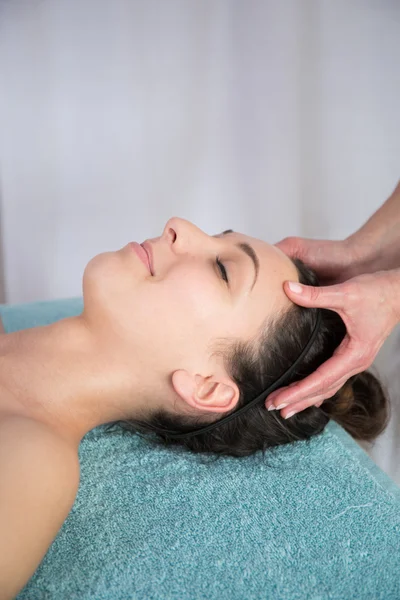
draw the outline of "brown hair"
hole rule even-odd
[[[126,431],[137,433],[154,443],[169,446],[183,445],[192,452],[240,457],[249,455],[261,449],[264,454],[266,449],[300,440],[306,440],[322,432],[331,418],[356,439],[372,441],[386,428],[389,418],[389,402],[381,384],[372,373],[365,371],[351,378],[330,398],[325,400],[321,407],[311,406],[286,420],[280,416],[280,411],[267,411],[263,401],[235,419],[208,432],[181,440],[175,440],[168,436],[168,430],[184,433],[220,419],[230,413],[225,413],[215,418],[215,413],[203,413],[195,417],[171,414],[165,409],[156,411],[145,420],[114,421],[109,427],[117,425]],[[316,321],[316,309],[306,308],[294,304],[283,314],[278,315],[273,322],[265,323],[257,337],[249,341],[218,340],[213,347],[213,353],[222,356],[226,370],[240,390],[239,402],[232,412],[248,403],[276,380],[295,360],[308,341]],[[303,361],[284,385],[303,379],[329,358],[342,340],[346,332],[344,323],[336,312],[320,308],[322,319],[318,334]],[[301,283],[315,286],[319,284],[315,272],[298,259],[293,259]]]

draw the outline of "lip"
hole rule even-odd
[[[154,275],[154,267],[153,254],[151,246],[147,241],[146,241],[141,244],[141,246],[145,251],[147,255],[148,262],[151,274]]]
[[[144,245],[139,244],[136,242],[130,242],[131,247],[146,267],[150,274],[153,275],[152,271],[149,253],[148,252]]]

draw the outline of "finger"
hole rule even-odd
[[[336,394],[352,376],[364,371],[366,367],[354,369],[348,373],[334,385],[328,390],[327,390],[322,393],[318,393],[304,399],[300,401],[296,401],[287,405],[293,408],[291,409],[301,410],[314,405],[319,407],[324,401],[330,398]]]
[[[304,285],[294,281],[284,281],[284,291],[291,300],[297,304],[307,307],[316,307],[332,309],[341,312],[345,309],[348,299],[348,288],[344,283],[322,287]]]
[[[274,398],[273,403],[277,407],[283,403],[290,404],[318,395],[322,397],[332,389],[336,384],[336,382],[350,377],[349,372],[354,371],[359,372],[365,368],[364,364],[360,364],[358,357],[354,358],[353,352],[342,353],[344,354],[335,353],[325,362],[321,365],[310,375],[301,381],[295,382],[282,391],[280,387],[280,395]]]
[[[299,253],[299,249],[298,244],[296,238],[286,238],[274,244],[278,248],[286,255],[293,258],[298,257]]]
[[[265,400],[265,404],[267,408],[276,398],[276,397],[280,396],[283,391],[289,388],[289,387],[294,384],[290,384],[289,386],[283,386],[279,388],[267,396]]]
[[[315,385],[318,389],[307,389],[307,382],[317,375],[321,378],[321,372],[326,363],[324,363],[314,371],[313,376],[309,375],[304,379],[299,381],[295,381],[288,385],[280,387],[268,395],[264,402],[266,410],[270,410],[271,405],[277,408],[287,404],[293,405],[321,393],[317,382]],[[335,357],[343,362],[343,355],[346,361],[346,353],[347,355],[347,360],[346,364],[348,364],[348,357],[350,353],[348,349],[348,335],[342,341],[338,348],[334,352],[331,358],[326,361],[328,363]],[[329,389],[324,390],[328,392],[337,381],[331,381]],[[347,368],[345,372],[347,373]]]
[[[316,253],[317,255],[316,248],[320,249],[321,240],[313,240],[296,236],[289,236],[273,244],[283,252],[292,258],[299,258],[303,260],[307,259],[308,264]]]
[[[284,408],[282,408],[280,413],[283,418],[287,418],[290,413],[295,414],[304,410],[312,406],[320,407],[324,401],[332,397],[339,391],[349,378],[361,371],[357,369],[352,371],[349,373],[327,392],[323,394],[317,394],[317,395],[298,402],[291,403]]]
[[[293,402],[289,404],[285,407],[280,410],[280,414],[285,419],[290,412],[297,413],[302,411],[312,406],[320,406],[326,399],[330,398],[342,387],[343,383],[341,382],[336,385],[337,386],[332,387],[330,391],[326,392],[322,395],[320,394],[313,397],[302,400],[297,402]]]

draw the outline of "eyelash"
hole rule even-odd
[[[229,278],[228,280],[227,272],[222,262],[220,261],[218,255],[216,258],[216,263],[222,275],[222,277],[228,284],[229,282]]]

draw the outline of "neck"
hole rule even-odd
[[[30,417],[44,422],[65,436],[78,443],[87,432],[97,426],[113,421],[144,416],[143,411],[146,405],[143,386],[147,376],[140,364],[140,376],[134,372],[134,359],[129,366],[123,354],[107,351],[107,344],[91,332],[82,314],[62,320],[50,325],[28,329],[0,336],[0,386],[2,397],[7,398],[7,406],[14,406],[20,412]]]

